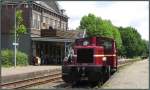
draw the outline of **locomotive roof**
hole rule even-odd
[[[105,36],[99,38],[111,39],[109,40],[113,40],[115,39],[108,37],[103,37]],[[97,38],[97,37],[96,36],[96,38]]]
[[[94,36],[97,38],[107,39],[110,40],[115,41],[113,38],[101,36]],[[84,39],[93,38],[95,37],[88,37],[84,38],[80,38],[80,39]],[[79,39],[78,38],[78,40],[79,40]]]

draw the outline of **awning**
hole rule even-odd
[[[76,40],[72,39],[65,39],[57,38],[45,37],[40,38],[42,37],[32,37],[32,41],[42,41],[55,42],[74,42]]]

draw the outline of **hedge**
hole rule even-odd
[[[2,61],[1,64],[3,66],[9,67],[10,66],[14,66],[14,51],[13,50],[5,49],[6,50],[2,50],[1,53],[1,57]],[[16,58],[16,64],[19,66],[24,66],[28,65],[28,58],[27,54],[24,53],[20,51],[17,51]]]

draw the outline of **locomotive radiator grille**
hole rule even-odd
[[[77,52],[77,63],[93,63],[93,58],[94,50],[92,49],[78,49]]]

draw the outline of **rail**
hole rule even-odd
[[[42,84],[43,84],[56,81],[56,80],[60,80],[61,78],[61,71],[57,71],[57,72],[52,73],[48,75],[36,77],[34,78],[26,79],[17,81],[6,83],[2,83],[1,86],[2,89],[14,89],[25,88],[37,85]]]

